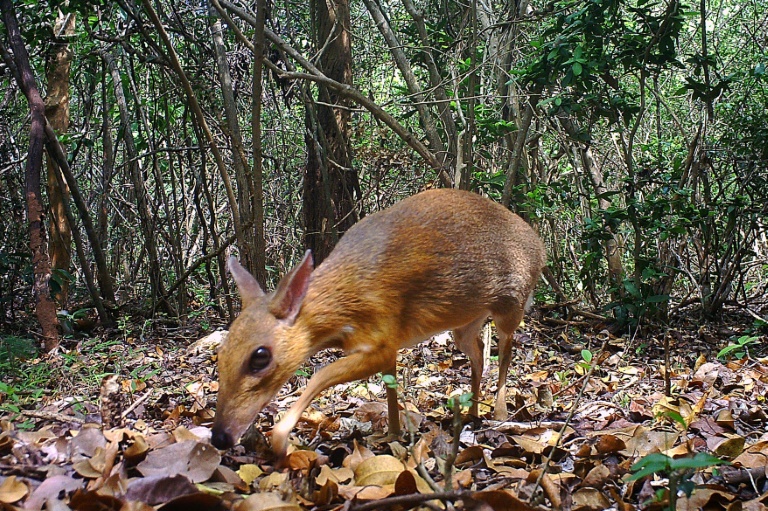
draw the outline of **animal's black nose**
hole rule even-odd
[[[213,446],[219,449],[226,449],[232,447],[234,442],[231,436],[226,431],[214,428],[212,432],[211,442]]]

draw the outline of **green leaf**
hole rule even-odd
[[[627,482],[640,479],[648,475],[666,472],[670,466],[671,458],[660,453],[654,453],[644,457],[634,464],[631,468],[634,473],[627,480]]]
[[[397,388],[398,385],[395,376],[390,374],[385,374],[383,375],[382,376],[382,380],[385,385],[389,388]]]
[[[581,352],[582,357],[587,363],[591,363],[593,356],[592,352],[590,350],[584,349]]]
[[[707,453],[700,452],[691,458],[686,457],[684,458],[672,459],[670,463],[670,468],[674,470],[687,469],[704,468],[718,465],[729,464],[730,463]]]
[[[636,298],[639,298],[641,295],[640,291],[634,283],[630,281],[625,281],[624,284],[625,290],[631,295]]]
[[[582,72],[583,68],[581,63],[577,62],[574,62],[572,66],[573,75],[576,76],[580,76]]]
[[[685,429],[687,429],[688,425],[683,417],[677,412],[671,411],[669,411],[664,414],[665,415],[679,424]]]

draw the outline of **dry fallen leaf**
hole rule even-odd
[[[29,489],[26,484],[16,479],[16,476],[8,476],[0,485],[0,503],[11,504],[16,502],[22,499],[29,493]]]
[[[365,460],[374,456],[374,453],[369,449],[364,446],[359,445],[356,439],[353,442],[354,448],[352,454],[346,457],[343,462],[343,466],[355,470],[357,466]]]
[[[245,464],[240,466],[236,473],[247,485],[251,485],[256,478],[260,477],[264,473],[259,466],[252,464]]]
[[[476,492],[472,494],[472,499],[485,503],[494,511],[536,511],[533,507],[517,497],[510,492],[502,490],[495,490],[491,491],[486,491]]]
[[[132,444],[124,450],[123,454],[126,460],[133,464],[137,464],[144,460],[149,450],[149,446],[144,436],[140,434],[134,436]]]
[[[130,482],[124,497],[129,500],[137,500],[152,505],[164,504],[180,496],[196,493],[199,491],[190,480],[179,474],[171,476],[158,475],[135,479]]]
[[[320,472],[316,478],[317,485],[324,486],[328,480],[332,481],[338,484],[344,484],[352,480],[354,476],[354,473],[351,469],[344,467],[336,469],[332,469],[327,465],[323,465]]]
[[[160,475],[168,476],[180,474],[185,476],[195,483],[206,481],[213,473],[221,461],[221,457],[217,449],[208,444],[201,443],[194,441],[186,441],[149,452],[145,460],[135,467],[145,476]]]
[[[250,496],[235,506],[234,511],[301,511],[301,508],[298,504],[290,502],[285,502],[278,493],[258,493]]]
[[[610,508],[610,503],[606,497],[599,490],[592,488],[582,488],[573,493],[573,509],[579,511],[601,511]]]
[[[393,456],[387,455],[380,455],[368,459],[362,462],[355,471],[355,483],[360,486],[367,486],[372,485],[381,486],[394,484],[401,472],[405,470],[403,463]]]
[[[83,480],[77,480],[67,475],[55,475],[48,478],[39,485],[25,503],[25,509],[36,511],[41,510],[48,500],[54,500],[69,493],[81,488],[83,484]]]

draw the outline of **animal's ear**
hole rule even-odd
[[[290,323],[293,323],[300,309],[308,288],[313,267],[313,258],[310,250],[307,250],[304,257],[300,263],[284,276],[277,288],[269,305],[269,310],[276,318],[286,320]]]
[[[256,280],[239,262],[236,257],[230,256],[228,263],[228,268],[234,279],[240,294],[244,310],[254,303],[265,294]]]

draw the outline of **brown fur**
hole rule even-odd
[[[348,231],[328,258],[313,272],[310,254],[282,280],[275,293],[263,294],[253,278],[234,261],[230,264],[245,306],[219,353],[220,388],[213,443],[225,447],[237,439],[257,415],[309,356],[327,347],[342,347],[346,356],[320,370],[310,381],[304,393],[273,431],[273,446],[278,456],[285,453],[288,435],[303,411],[320,391],[338,383],[364,378],[379,372],[393,373],[398,349],[416,343],[444,330],[453,330],[458,348],[471,359],[473,394],[479,397],[482,368],[482,342],[477,335],[488,317],[493,317],[499,332],[500,378],[495,417],[506,418],[505,385],[513,334],[522,319],[524,308],[545,263],[544,247],[537,235],[522,219],[490,200],[468,192],[444,189],[425,191],[366,218]],[[260,345],[272,351],[273,360],[269,367],[255,375],[247,366],[251,355]],[[388,391],[391,432],[400,431],[395,391]],[[471,411],[477,415],[476,402]]]

